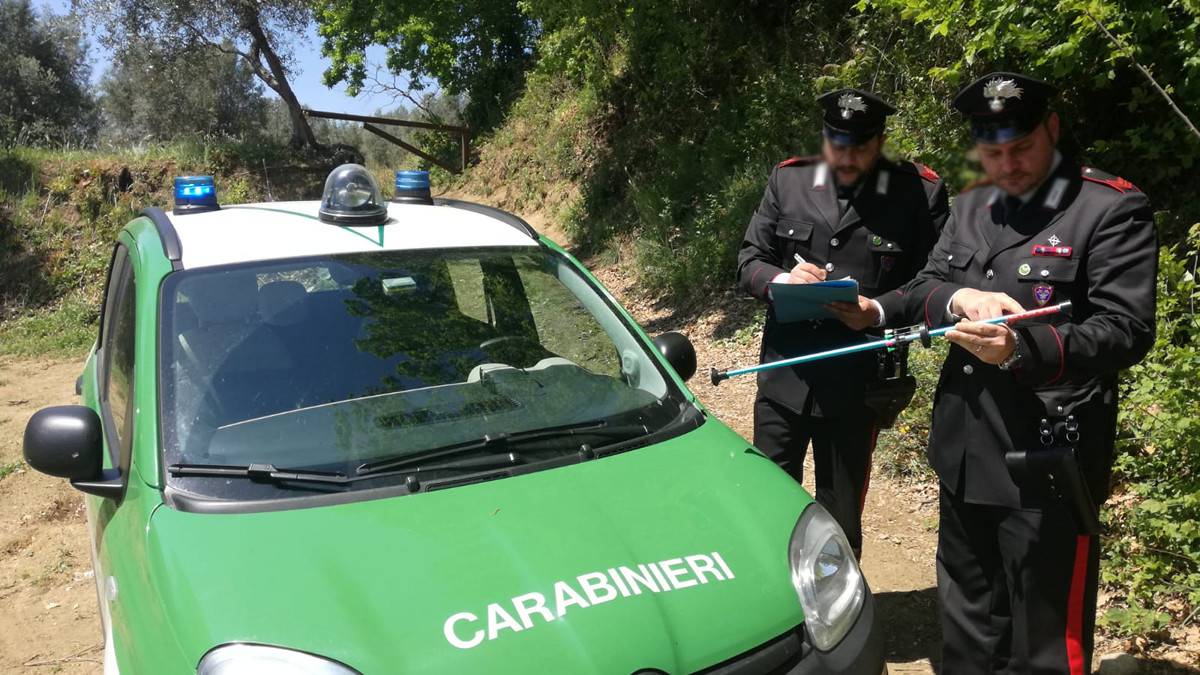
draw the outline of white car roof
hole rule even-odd
[[[536,247],[538,242],[531,234],[504,220],[477,211],[450,205],[388,204],[389,219],[385,224],[356,227],[321,222],[318,218],[320,201],[278,202],[222,206],[220,210],[193,214],[170,214],[170,219],[178,236],[183,268],[188,269],[251,261],[283,259],[322,255],[393,250],[438,249],[473,247]]]

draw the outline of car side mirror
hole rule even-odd
[[[53,476],[69,479],[74,487],[84,492],[119,499],[124,489],[117,470],[103,471],[102,464],[104,448],[101,421],[92,409],[80,405],[50,406],[38,411],[30,419],[24,432],[23,450],[26,462],[35,470]]]
[[[672,331],[653,337],[653,343],[683,381],[689,380],[696,372],[697,364],[695,349],[689,339],[681,333]]]

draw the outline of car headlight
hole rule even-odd
[[[272,646],[248,644],[228,644],[211,649],[201,660],[197,669],[197,675],[359,675],[357,671],[337,662],[302,652]]]
[[[804,612],[806,629],[816,649],[827,651],[837,645],[854,624],[862,608],[865,592],[863,578],[852,550],[845,536],[836,522],[823,507],[813,501],[802,513],[793,531],[789,544],[789,562],[792,580]]]

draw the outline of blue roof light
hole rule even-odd
[[[179,176],[174,179],[175,214],[185,214],[216,210],[220,208],[217,199],[215,182],[212,176]]]
[[[420,170],[397,170],[395,174],[395,195],[392,202],[415,204],[433,204],[430,188],[430,175],[428,171]]]

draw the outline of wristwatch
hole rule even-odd
[[[1010,327],[1006,326],[1013,338],[1014,344],[1013,352],[1002,362],[997,365],[1000,370],[1009,371],[1018,368],[1021,360],[1020,341],[1020,337],[1018,333]]]

